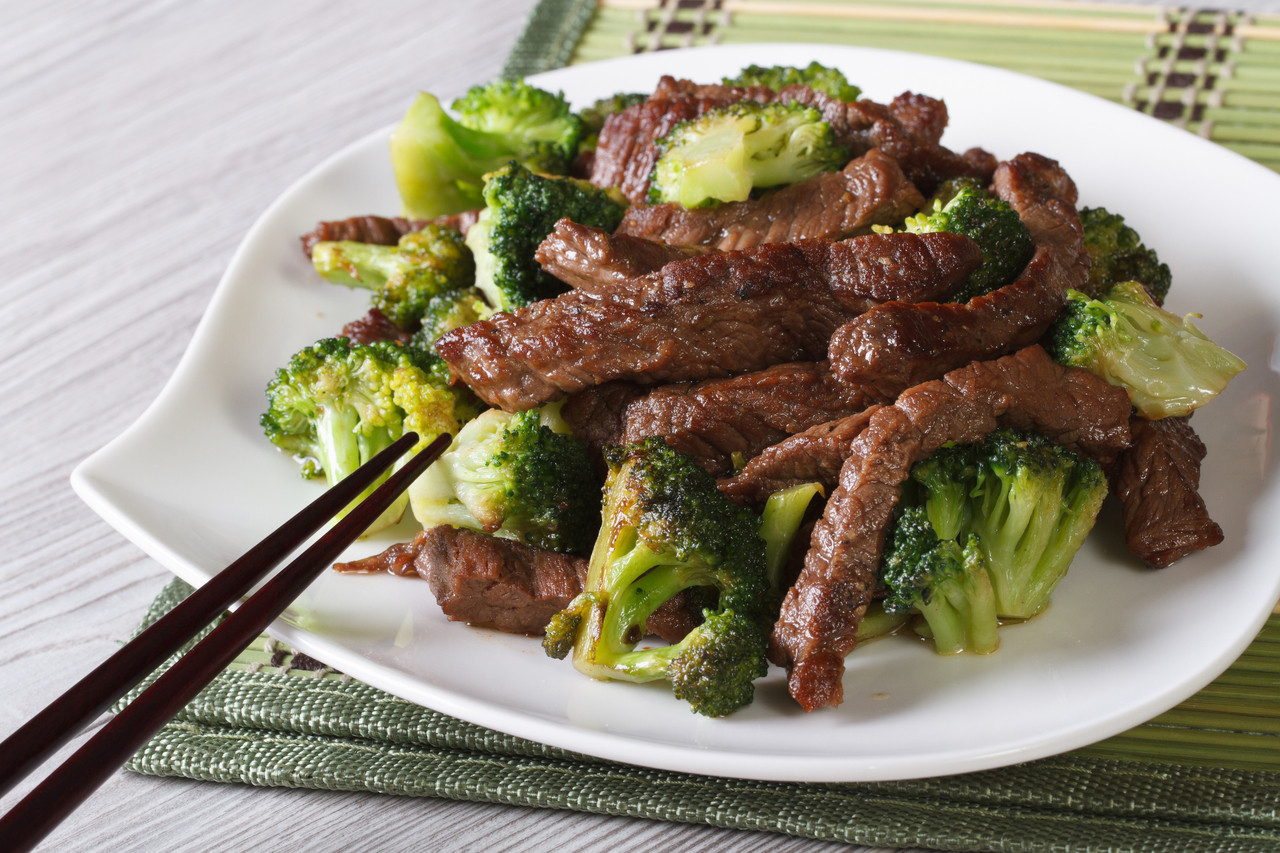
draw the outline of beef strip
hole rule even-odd
[[[807,711],[842,702],[843,659],[855,646],[857,626],[874,591],[887,527],[910,467],[947,442],[974,443],[1002,424],[1022,428],[1033,426],[1054,440],[1109,458],[1128,445],[1128,394],[1086,371],[1058,366],[1037,345],[998,360],[973,364],[905,391],[894,404],[876,410],[853,441],[823,515],[815,527],[801,575],[787,595],[771,639],[771,658],[789,669],[789,692]]]
[[[746,461],[787,436],[833,419],[862,410],[873,403],[886,402],[866,386],[850,386],[836,381],[825,363],[793,362],[731,377],[663,386],[628,403],[619,443],[629,443],[653,435],[663,436],[671,447],[693,458],[713,476],[731,472],[735,453]]]
[[[462,213],[425,220],[410,219],[399,217],[359,216],[337,221],[322,221],[311,231],[301,237],[302,249],[308,260],[316,243],[328,241],[351,241],[394,246],[404,234],[421,230],[431,224],[445,225],[465,233],[476,220],[479,211],[468,211]]]
[[[1135,416],[1131,423],[1133,446],[1121,455],[1111,475],[1112,486],[1121,504],[1128,549],[1151,567],[1165,567],[1191,553],[1220,543],[1224,539],[1222,529],[1210,518],[1204,502],[1198,492],[1201,463],[1207,450],[1185,417],[1150,421]]]
[[[676,203],[629,208],[616,233],[677,245],[705,245],[724,251],[743,249],[767,243],[793,242],[808,238],[838,239],[869,231],[872,225],[896,225],[924,204],[924,199],[894,160],[876,150],[850,162],[842,171],[826,173],[764,194],[758,198],[690,210]]]
[[[669,262],[705,254],[714,250],[699,246],[678,246],[624,234],[612,234],[602,229],[580,224],[561,218],[533,255],[544,271],[575,289],[596,295],[602,295],[632,279],[659,270]]]
[[[1090,262],[1075,206],[1076,188],[1056,162],[1032,153],[1001,164],[995,175],[995,191],[1018,211],[1031,234],[1036,250],[1030,262],[1015,282],[964,303],[892,303],[879,306],[850,321],[833,335],[828,352],[834,371],[844,381],[872,384],[887,396],[978,359],[991,358],[1038,340],[1063,307],[1066,288],[1078,289],[1086,280]]]
[[[514,540],[490,536],[467,529],[439,526],[420,532],[411,542],[394,544],[379,554],[333,567],[343,573],[389,573],[401,576],[418,576],[427,581],[447,618],[508,633],[541,636],[549,619],[581,592],[586,579],[588,560],[526,545]],[[647,632],[670,642],[677,642],[702,620],[697,597],[684,592],[665,603],[651,615],[646,625]]]
[[[371,308],[365,316],[345,324],[339,335],[348,338],[354,343],[370,343],[382,340],[389,340],[404,344],[412,338],[412,332],[401,328],[377,308]]]
[[[849,317],[889,299],[930,299],[951,291],[979,263],[981,254],[974,242],[955,234],[899,234],[862,236],[838,243],[816,240],[764,246],[742,252],[716,253],[670,263],[604,300],[576,290],[442,335],[435,347],[456,376],[488,404],[519,412],[597,384],[620,379],[655,384],[702,379],[761,369],[777,363],[820,359],[832,331]]]

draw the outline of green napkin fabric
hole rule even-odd
[[[445,797],[692,822],[862,844],[984,851],[1280,851],[1280,617],[1273,617],[1252,647],[1232,669],[1194,698],[1144,726],[1074,753],[994,771],[934,779],[866,784],[799,784],[755,782],[679,774],[619,765],[522,740],[453,719],[375,690],[263,637],[133,758],[128,767],[136,772],[224,782]],[[765,41],[825,42],[894,48],[973,60],[1028,73],[1098,94],[1185,127],[1280,170],[1280,18],[1147,7],[1103,7],[1098,4],[885,0],[542,0],[504,68],[509,77],[634,52],[702,44]],[[187,594],[189,586],[174,580],[151,606],[148,624]]]
[[[811,784],[756,782],[666,772],[611,763],[516,738],[453,719],[376,690],[263,637],[221,675],[126,765],[135,772],[223,782],[438,797],[624,815],[763,831],[860,844],[982,851],[1129,851],[1249,853],[1280,850],[1280,771],[1211,767],[1166,761],[1100,757],[1092,749],[1003,769],[935,779],[861,784]],[[176,579],[155,599],[143,627],[180,601],[191,588]],[[1276,734],[1254,732],[1255,752],[1280,768]],[[1269,708],[1272,722],[1280,717],[1280,692],[1273,664]],[[1280,619],[1272,619],[1258,643],[1280,644]]]

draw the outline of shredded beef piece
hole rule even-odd
[[[612,234],[602,229],[579,224],[562,218],[539,246],[534,256],[546,272],[575,289],[600,296],[632,279],[659,270],[669,262],[705,254],[714,250],[699,246],[678,246],[623,234]]]
[[[1084,249],[1082,229],[1075,207],[1076,187],[1056,162],[1030,153],[1001,164],[995,175],[996,192],[1019,212],[1037,248],[1031,261],[1015,282],[964,303],[892,303],[879,306],[850,321],[833,335],[828,352],[835,372],[843,381],[869,383],[888,396],[975,360],[990,358],[1039,340],[1062,308],[1067,288],[1080,288],[1088,275],[1089,255]]]
[[[842,171],[825,173],[745,201],[693,209],[670,203],[629,208],[616,233],[677,245],[702,245],[725,251],[743,249],[767,243],[793,242],[810,238],[840,239],[869,231],[872,225],[896,225],[924,204],[924,199],[893,159],[875,150],[849,163]]]
[[[1185,417],[1150,421],[1135,416],[1132,421],[1133,444],[1120,458],[1112,473],[1112,486],[1121,503],[1128,549],[1150,566],[1162,569],[1186,555],[1223,542],[1222,528],[1210,518],[1205,504],[1198,492],[1201,463],[1207,450]]]
[[[337,571],[355,573],[389,573],[401,576],[418,576],[427,581],[447,618],[508,633],[541,636],[549,619],[581,591],[586,579],[588,560],[530,546],[513,540],[490,536],[467,529],[439,526],[420,532],[410,543],[399,543],[372,557],[333,566]],[[698,598],[687,591],[670,599],[651,615],[645,626],[648,632],[670,642],[677,642],[702,620]]]
[[[849,386],[836,381],[825,363],[795,362],[727,378],[663,386],[629,402],[625,410],[625,422],[619,443],[628,443],[659,434],[676,450],[692,457],[707,471],[717,476],[731,472],[735,453],[746,461],[787,436],[844,415],[860,411],[875,402],[888,402],[865,386]]]
[[[968,443],[979,441],[1001,424],[1024,428],[1030,426],[1067,445],[1112,456],[1128,444],[1129,401],[1125,392],[1082,370],[1057,366],[1038,345],[995,361],[974,364],[906,390],[893,405],[877,409],[853,441],[821,520],[816,524],[801,575],[787,595],[771,639],[771,658],[789,669],[790,694],[808,711],[842,702],[843,657],[855,648],[857,627],[874,592],[887,527],[910,467],[947,442]]]
[[[412,332],[399,327],[377,308],[371,308],[365,316],[346,324],[340,332],[340,336],[349,338],[352,342],[364,344],[384,340],[406,343],[412,338]]]
[[[435,347],[454,373],[488,404],[510,411],[524,410],[592,386],[619,379],[655,384],[701,379],[762,369],[776,363],[820,359],[833,330],[845,320],[879,302],[895,299],[930,299],[951,291],[980,262],[981,252],[972,241],[954,234],[898,234],[862,236],[838,243],[817,240],[763,246],[741,252],[715,253],[672,263],[604,299],[574,291],[452,331],[440,338]]]
[[[420,230],[433,223],[457,229],[464,234],[476,220],[479,211],[469,211],[463,213],[426,220],[405,219],[401,217],[359,216],[337,221],[324,221],[319,223],[316,228],[301,237],[302,249],[309,261],[316,243],[330,241],[351,241],[384,245],[395,245],[404,234]]]

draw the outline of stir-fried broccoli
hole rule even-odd
[[[766,86],[777,92],[789,85],[801,84],[847,102],[857,101],[861,93],[860,88],[851,84],[842,72],[813,61],[807,67],[781,66],[764,67],[755,65],[747,66],[737,76],[723,78],[723,84],[735,86]]]
[[[425,529],[442,524],[479,530],[553,550],[586,556],[599,528],[599,488],[585,445],[570,433],[554,406],[512,415],[498,410],[487,410],[461,428],[450,448],[410,486],[409,497],[415,516]]]
[[[415,328],[426,312],[431,300],[441,294],[472,286],[475,278],[475,265],[471,251],[465,244],[461,233],[456,229],[431,224],[421,231],[405,234],[395,247],[347,241],[317,243],[312,252],[312,264],[322,277],[333,283],[372,291],[372,304],[398,326],[407,330]]]
[[[1115,284],[1127,281],[1138,281],[1144,285],[1158,304],[1162,304],[1171,285],[1171,274],[1168,266],[1160,261],[1155,251],[1146,247],[1135,230],[1124,223],[1123,217],[1100,207],[1081,209],[1080,216],[1083,228],[1085,246],[1092,258],[1092,267],[1083,292],[1096,299],[1102,299]]]
[[[676,697],[687,700],[695,712],[714,717],[724,716],[753,700],[753,681],[766,673],[766,640],[762,608],[766,593],[764,543],[757,534],[759,520],[752,512],[736,506],[717,490],[714,480],[689,458],[674,451],[658,436],[605,452],[610,471],[605,490],[602,527],[591,556],[585,590],[549,623],[543,645],[552,657],[565,657],[572,649],[574,666],[595,678],[634,681],[668,680]],[[720,594],[716,608],[705,610],[705,621],[677,644],[638,650],[649,614],[677,593],[695,587],[711,587]]]
[[[441,336],[454,329],[466,326],[489,317],[494,312],[477,288],[469,287],[463,289],[446,291],[433,297],[426,303],[420,321],[420,328],[414,334],[410,345],[429,352]]]
[[[503,80],[474,88],[453,104],[457,119],[447,114],[435,96],[421,92],[392,135],[390,144],[393,169],[406,216],[429,218],[482,207],[483,176],[513,160],[541,172],[564,174],[576,152],[583,125],[565,98],[518,81]]]
[[[762,512],[760,535],[766,544],[766,575],[772,595],[780,601],[785,591],[784,571],[787,565],[791,544],[803,521],[807,510],[815,497],[824,494],[820,483],[804,483],[777,491],[770,495]]]
[[[971,534],[963,547],[953,539],[941,539],[930,522],[924,505],[904,507],[899,513],[884,559],[881,577],[888,593],[883,605],[886,612],[900,614],[919,612],[925,621],[938,654],[954,654],[965,652],[988,654],[999,646],[998,627],[994,593],[978,538]]]
[[[744,101],[679,122],[657,143],[659,154],[651,175],[649,198],[650,203],[674,202],[690,208],[718,202],[747,200],[754,188],[764,188],[797,182],[827,171],[840,170],[848,161],[848,151],[837,143],[831,128],[817,109],[797,103]]]
[[[1100,465],[1038,434],[1000,428],[979,444],[946,446],[913,467],[900,504],[896,530],[886,554],[882,577],[890,591],[886,610],[920,610],[940,651],[992,651],[995,647],[995,616],[1026,619],[1042,611],[1093,525],[1108,488]]]
[[[952,301],[962,302],[1012,283],[1026,264],[1033,248],[1030,233],[1013,208],[972,179],[958,179],[945,183],[926,210],[906,219],[903,230],[917,233],[944,232],[960,234],[974,240],[982,250],[983,262],[952,297]]]
[[[1046,350],[1061,364],[1083,368],[1126,390],[1139,414],[1148,419],[1185,415],[1216,397],[1235,375],[1247,367],[1243,361],[1208,338],[1191,323],[1190,316],[1181,318],[1158,306],[1140,282],[1126,282],[1115,285],[1102,299],[1092,299],[1078,291],[1068,291],[1067,305],[1046,337]]]
[[[267,388],[268,407],[260,422],[268,439],[299,461],[304,477],[324,475],[332,486],[407,432],[414,431],[420,436],[419,450],[443,432],[456,433],[461,421],[473,414],[468,396],[451,390],[431,361],[418,352],[385,341],[355,345],[345,338],[324,339],[294,355],[286,367],[279,369]],[[369,529],[371,533],[399,520],[408,499],[399,500]],[[376,487],[374,483],[356,502]]]
[[[487,176],[484,191],[485,208],[476,223],[469,229],[466,240],[476,259],[476,284],[496,310],[509,311],[564,292],[567,286],[542,270],[533,254],[560,218],[568,218],[578,223],[611,231],[618,226],[627,207],[625,200],[614,190],[600,189],[580,180],[539,175],[514,163]]]

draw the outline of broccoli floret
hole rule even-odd
[[[497,410],[487,410],[461,428],[450,448],[410,486],[409,497],[415,517],[425,529],[442,524],[473,529],[518,540],[542,548],[586,556],[599,528],[599,487],[585,445],[569,432],[553,406],[544,413],[537,409],[513,415]]]
[[[583,123],[583,133],[579,146],[579,151],[593,150],[597,147],[599,134],[607,118],[612,115],[647,100],[648,95],[640,93],[619,93],[609,97],[598,100],[591,106],[581,111],[579,116]]]
[[[753,189],[789,184],[842,168],[848,161],[848,151],[837,143],[831,128],[816,109],[797,103],[744,101],[679,122],[657,144],[659,155],[651,174],[650,203],[674,202],[690,208],[718,202],[747,200]]]
[[[391,161],[406,216],[430,218],[482,207],[483,176],[513,160],[545,173],[566,173],[581,133],[581,120],[572,113],[565,97],[541,90],[519,81],[500,81],[473,89],[452,105],[459,118],[449,117],[435,96],[421,92],[391,136]]]
[[[1216,397],[1235,375],[1247,367],[1243,361],[1205,336],[1187,317],[1181,318],[1159,307],[1140,282],[1126,282],[1113,286],[1101,301],[1076,291],[1068,291],[1067,305],[1046,336],[1046,349],[1058,363],[1090,370],[1110,383],[1125,389],[1139,414],[1148,419],[1185,415]]]
[[[899,511],[884,559],[881,577],[887,591],[883,609],[890,614],[920,613],[927,625],[939,654],[973,653],[986,654],[995,650],[999,644],[995,597],[977,536],[969,535],[963,548],[953,539],[940,539],[923,505],[905,506]]]
[[[754,680],[766,674],[766,621],[762,618],[767,586],[764,567],[765,545],[757,533],[760,518],[731,502],[717,490],[714,479],[689,458],[674,451],[658,436],[606,451],[609,474],[605,489],[602,527],[592,552],[584,590],[548,625],[544,646],[550,655],[563,658],[572,648],[575,667],[592,677],[640,682],[667,679],[677,697],[687,700],[696,713],[721,717],[752,701]],[[717,605],[704,611],[705,621],[678,643],[651,649],[636,649],[650,614],[678,592],[704,586],[718,592]]]
[[[982,250],[983,262],[952,297],[952,301],[962,302],[1012,283],[1026,264],[1033,248],[1030,233],[1013,208],[972,179],[959,179],[945,183],[926,210],[904,221],[904,230],[917,233],[944,232],[960,234],[974,240]]]
[[[313,266],[322,277],[333,283],[370,290],[372,304],[398,326],[407,330],[415,328],[428,309],[429,302],[438,295],[472,286],[475,279],[475,261],[459,230],[431,224],[421,231],[405,234],[395,247],[347,241],[316,243],[312,253]]]
[[[447,291],[432,297],[426,304],[420,320],[420,328],[414,335],[410,345],[425,350],[430,351],[438,339],[448,332],[487,318],[494,312],[477,288],[469,287],[464,289]]]
[[[791,544],[804,519],[807,510],[814,498],[823,494],[823,489],[820,483],[807,483],[797,485],[775,492],[769,496],[762,512],[760,535],[766,544],[766,575],[771,593],[779,601],[785,592],[783,575],[788,561]]]
[[[779,66],[765,67],[754,65],[746,67],[738,76],[722,78],[724,84],[734,86],[766,86],[777,92],[789,85],[801,84],[846,102],[856,101],[861,93],[860,88],[851,84],[842,72],[813,61],[804,69],[791,66]]]
[[[559,219],[568,218],[578,223],[611,231],[618,226],[627,207],[625,200],[615,191],[598,188],[580,180],[539,175],[514,163],[487,176],[484,191],[485,208],[476,223],[469,229],[466,240],[477,261],[476,285],[496,310],[509,311],[564,292],[567,288],[563,283],[543,271],[534,257],[534,252]]]
[[[415,452],[444,432],[457,433],[461,419],[470,415],[468,404],[441,379],[439,370],[419,353],[387,341],[354,345],[346,337],[321,340],[293,356],[287,366],[278,370],[266,389],[268,406],[260,421],[268,440],[294,456],[306,477],[324,475],[331,487],[408,431],[416,432],[421,438]],[[408,500],[399,500],[368,529],[370,533],[398,521]],[[376,488],[374,483],[352,505]]]
[[[1024,619],[1041,612],[1093,525],[1108,487],[1100,465],[1038,434],[1000,428],[978,444],[945,446],[914,466],[904,488],[893,544],[887,549],[883,578],[896,596],[894,608],[915,607],[922,612],[941,649],[956,642],[979,649],[977,626],[987,625],[986,590],[976,570],[985,569],[997,616]],[[946,606],[931,615],[913,596],[922,596],[925,604],[940,596],[918,592],[929,587],[935,577],[947,585],[940,595]]]
[[[1158,304],[1162,304],[1171,285],[1171,274],[1168,266],[1160,262],[1156,252],[1144,245],[1136,231],[1124,223],[1123,217],[1100,207],[1081,209],[1080,214],[1083,230],[1085,247],[1091,256],[1092,264],[1084,292],[1097,299],[1102,299],[1115,284],[1127,281],[1139,281],[1145,286]]]

